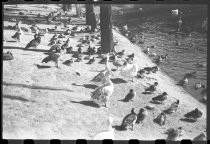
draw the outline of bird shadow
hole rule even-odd
[[[111,79],[111,80],[114,84],[127,83],[126,81],[120,78],[114,78],[116,79]]]
[[[51,66],[47,66],[36,64],[38,65],[36,65],[38,69],[51,68]]]
[[[99,106],[92,101],[69,101],[73,103],[78,103],[83,105],[92,107],[96,108],[100,108],[100,106]]]
[[[84,86],[85,88],[94,89],[98,87],[97,85],[91,84],[84,84]]]
[[[25,102],[29,102],[29,100],[21,97],[19,96],[7,95],[3,94],[3,98],[5,98],[13,100],[19,100]]]
[[[115,130],[120,131],[125,131],[127,129],[122,129],[120,125],[114,125],[116,126],[112,126]]]
[[[97,88],[99,86],[92,84],[87,84],[79,85],[75,83],[72,83],[72,85],[77,86],[82,86],[86,88],[93,89]]]
[[[8,46],[4,46],[3,49],[16,49],[23,50],[23,48],[21,47],[14,47]]]
[[[12,42],[10,43],[16,42],[18,41],[12,40],[6,42]]]
[[[150,92],[144,91],[146,92],[143,92],[141,93],[146,95],[147,94],[153,94]]]
[[[181,118],[180,120],[185,122],[194,123],[196,122],[196,120],[185,118]]]
[[[3,85],[10,86],[22,87],[32,89],[38,89],[49,90],[62,91],[75,92],[72,90],[59,88],[55,88],[47,86],[43,86],[31,85],[21,84],[15,83],[11,83],[3,82]]]
[[[150,101],[150,103],[157,104],[162,104],[160,102],[154,101]]]

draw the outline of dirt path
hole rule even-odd
[[[116,72],[112,80],[116,89],[110,99],[110,103],[111,109],[99,108],[94,107],[89,100],[90,98],[90,93],[94,90],[95,86],[90,81],[99,71],[104,69],[104,65],[98,64],[99,58],[94,65],[88,65],[86,60],[79,63],[75,63],[70,67],[60,64],[61,69],[54,68],[54,63],[44,64],[52,67],[44,69],[38,69],[35,64],[39,64],[46,55],[42,52],[50,48],[47,44],[53,34],[49,34],[43,38],[41,44],[38,46],[37,51],[25,51],[21,49],[33,38],[33,34],[25,33],[22,39],[22,43],[14,42],[7,42],[4,46],[4,52],[11,51],[14,55],[15,59],[11,61],[3,61],[3,138],[8,139],[24,139],[28,138],[35,139],[50,139],[54,138],[61,139],[91,139],[97,133],[104,129],[107,116],[112,116],[114,119],[114,126],[120,125],[124,116],[130,113],[131,108],[134,107],[137,113],[141,107],[146,106],[153,97],[166,90],[169,95],[167,102],[161,105],[157,105],[157,109],[153,111],[149,111],[149,115],[147,120],[144,124],[136,125],[133,131],[115,131],[115,139],[136,139],[145,140],[164,139],[168,136],[163,132],[171,127],[175,128],[182,126],[187,133],[179,139],[187,138],[191,139],[206,130],[206,106],[200,103],[178,86],[175,85],[175,82],[162,72],[158,72],[150,75],[144,79],[136,79],[133,83],[125,79],[127,83],[117,83],[121,76]],[[139,65],[140,68],[154,65],[151,61],[145,54],[141,52],[141,48],[133,45],[124,37],[114,31],[114,37],[119,40],[119,44],[116,48],[117,52],[125,48],[126,55],[135,52],[136,56],[135,62]],[[167,116],[166,124],[161,127],[152,121],[158,115],[160,111],[168,107],[175,99],[180,99],[180,107],[177,112]],[[179,120],[186,113],[197,107],[204,112],[204,116],[195,123],[189,123]],[[142,93],[147,86],[154,83],[156,78],[159,84],[158,88],[158,92],[152,95],[143,95]],[[137,96],[134,102],[124,103],[118,100],[122,100],[132,87],[137,92]],[[71,39],[71,44],[75,51],[77,50],[76,46],[80,37],[87,34],[82,34]],[[11,30],[4,30],[4,36],[8,39],[16,32]],[[71,58],[71,54],[67,54],[62,60],[66,60]],[[13,25],[16,23],[10,23],[4,20],[4,25]],[[36,7],[29,6],[28,9],[36,9]],[[39,26],[45,28],[46,24],[40,24]],[[79,72],[82,76],[77,76],[75,72]],[[114,67],[111,63],[113,69]]]

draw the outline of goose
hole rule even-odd
[[[162,93],[162,94],[152,98],[152,102],[156,102],[157,104],[157,102],[162,104],[163,101],[167,100],[167,95],[169,95],[165,92]]]
[[[104,78],[102,82],[103,84],[103,85],[95,89],[91,94],[91,100],[99,106],[103,105],[107,108],[109,108],[107,104],[108,101],[111,95],[113,94],[114,90],[114,86],[111,80],[110,79],[110,75],[112,75],[114,74],[110,71],[107,72],[109,73],[106,73]]]
[[[49,56],[45,57],[42,61],[42,63],[47,63],[51,61],[55,62],[55,65],[58,69],[58,62],[60,58],[60,55],[55,53],[50,53]]]
[[[117,71],[118,69],[118,68],[124,65],[125,65],[126,61],[124,60],[119,59],[114,53],[114,58],[113,65],[117,67]]]
[[[179,100],[177,100],[177,101],[172,103],[170,107],[171,108],[168,108],[165,112],[169,114],[172,113],[176,112],[178,108],[179,104]]]
[[[139,70],[137,74],[137,78],[144,78],[145,77],[146,71],[144,70]]]
[[[32,47],[37,48],[37,47],[41,42],[41,37],[39,36],[37,37],[32,40],[26,45],[25,49],[31,48]]]
[[[141,121],[142,124],[144,120],[145,122],[145,120],[148,115],[148,111],[143,108],[140,108],[138,115],[137,113],[137,118],[136,122],[138,125]]]
[[[206,137],[204,133],[203,132],[197,136],[192,140],[194,141],[206,141]]]
[[[60,47],[63,49],[65,49],[69,47],[70,45],[70,38],[68,38],[65,43]]]
[[[166,114],[163,112],[161,112],[157,117],[156,119],[155,119],[158,124],[160,125],[164,125],[166,120]]]
[[[120,127],[122,130],[126,129],[127,130],[130,126],[132,131],[134,130],[134,126],[136,122],[137,118],[137,114],[134,112],[134,108],[132,108],[131,113],[125,116],[125,118],[124,118]]]
[[[133,53],[130,55],[128,55],[128,58],[134,58],[135,54]]]
[[[84,57],[85,60],[89,60],[93,58],[93,57],[90,53],[89,55]]]
[[[125,102],[133,101],[133,99],[136,95],[136,92],[132,91],[134,90],[132,89],[131,88],[129,92],[123,100]]]
[[[59,38],[65,38],[65,36],[62,32],[58,37]]]
[[[110,139],[114,140],[115,134],[115,132],[113,128],[112,129],[113,118],[111,117],[109,117],[107,121],[108,129],[105,131],[103,131],[99,133],[94,136],[93,140],[99,140]]]
[[[138,70],[139,68],[137,64],[129,64],[126,62],[125,61],[125,65],[122,69],[120,74],[124,77],[127,77],[132,79],[132,82],[134,82],[134,77],[137,76]]]
[[[57,42],[58,41],[54,40],[52,41],[47,45],[50,46],[55,45]]]
[[[92,79],[91,81],[95,83],[101,83],[103,80],[107,72],[111,72],[113,75],[113,73],[110,68],[108,62],[105,64],[105,70],[103,70]]]
[[[144,50],[144,53],[149,54],[150,52],[150,48],[148,46],[146,50]]]
[[[184,115],[185,118],[195,120],[193,121],[197,121],[197,119],[202,117],[203,113],[202,111],[197,108],[195,108],[195,109],[191,111]]]

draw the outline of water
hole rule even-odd
[[[171,77],[178,81],[183,78],[185,74],[190,72],[197,71],[197,79],[189,79],[189,84],[185,88],[191,95],[197,99],[202,98],[201,91],[202,89],[195,90],[195,84],[200,82],[206,86],[207,84],[207,67],[202,68],[198,68],[195,63],[207,63],[207,37],[204,32],[200,31],[201,24],[201,20],[182,19],[183,23],[182,28],[182,34],[174,34],[177,29],[177,24],[178,18],[165,16],[157,16],[153,17],[142,17],[141,19],[129,21],[128,25],[128,29],[133,33],[138,35],[138,36],[143,34],[145,38],[145,44],[138,44],[145,50],[149,46],[155,45],[157,47],[154,49],[150,48],[150,51],[159,54],[168,54],[169,58],[162,64],[160,64],[160,68],[165,72]],[[176,46],[176,41],[180,41],[181,45],[180,47]],[[191,47],[189,46],[189,42],[192,42],[193,46]],[[121,24],[117,26],[121,26],[125,23],[121,23]],[[191,38],[189,35],[191,32]]]

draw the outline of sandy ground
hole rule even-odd
[[[182,126],[186,133],[179,139],[192,139],[202,132],[206,133],[206,106],[199,102],[186,92],[164,73],[160,71],[155,74],[148,75],[143,79],[137,79],[133,82],[122,77],[116,72],[112,79],[114,84],[115,90],[110,99],[110,103],[111,109],[101,108],[97,108],[91,105],[90,98],[90,94],[96,86],[89,81],[100,71],[104,69],[103,65],[98,63],[99,59],[92,65],[88,65],[86,59],[83,62],[75,63],[70,67],[62,64],[63,61],[60,62],[60,69],[55,68],[53,63],[43,64],[52,67],[39,70],[35,64],[39,64],[46,55],[44,54],[50,47],[46,45],[53,34],[49,34],[43,37],[41,43],[36,50],[31,50],[25,51],[21,49],[33,38],[33,34],[29,33],[25,33],[20,42],[12,42],[11,36],[16,32],[13,30],[4,30],[4,37],[8,42],[4,45],[3,52],[10,51],[14,54],[14,61],[3,61],[3,138],[8,139],[92,139],[95,134],[105,129],[105,124],[108,116],[112,116],[114,120],[113,126],[119,126],[124,118],[134,106],[136,113],[141,108],[146,106],[153,97],[165,91],[169,94],[168,100],[164,104],[156,105],[155,111],[149,111],[149,115],[146,122],[142,124],[135,125],[134,130],[121,131],[115,130],[115,139],[121,140],[136,139],[145,140],[166,139],[167,135],[163,133],[170,128],[177,128]],[[125,37],[114,31],[114,37],[119,41],[119,45],[115,47],[117,51],[126,50],[126,55],[135,52],[136,56],[135,61],[141,68],[154,65],[148,57],[142,52],[140,48],[132,44]],[[176,112],[167,116],[166,125],[160,126],[152,121],[161,111],[169,107],[176,99],[180,99],[180,107]],[[201,119],[194,123],[185,122],[180,120],[184,114],[196,108],[201,109],[204,114]],[[159,83],[158,90],[156,93],[149,95],[142,94],[145,88],[156,81]],[[125,103],[121,101],[132,87],[137,93],[134,102]],[[71,44],[75,51],[77,50],[76,46],[80,37],[88,34],[80,34],[74,38],[71,38]],[[30,9],[35,11],[36,7],[32,5],[25,7],[17,7],[20,9]],[[4,26],[10,25],[14,25],[15,23],[4,21]],[[62,60],[66,60],[71,58],[71,54],[67,54]],[[44,24],[36,24],[41,27],[48,27]],[[74,72],[79,72],[82,76],[77,76]],[[111,63],[111,68],[115,68]],[[62,28],[58,31],[64,31]],[[123,78],[126,82],[122,81]]]

